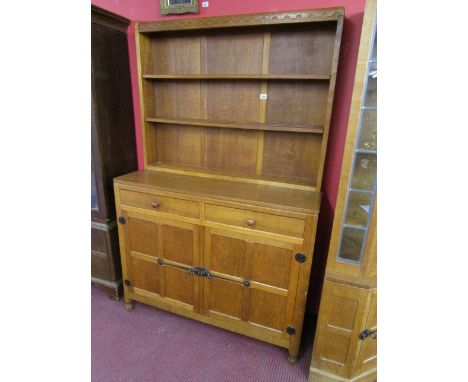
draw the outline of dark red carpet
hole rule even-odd
[[[155,381],[170,382],[211,382],[238,381],[242,382],[307,381],[311,357],[310,342],[307,338],[307,333],[302,345],[303,349],[298,364],[290,365],[286,359],[286,350],[281,348],[221,329],[216,328],[141,304],[135,303],[135,311],[125,312],[123,301],[117,302],[110,300],[104,292],[92,287],[92,382],[151,382]]]

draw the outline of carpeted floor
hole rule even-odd
[[[134,311],[126,313],[122,301],[114,302],[103,292],[92,286],[92,382],[190,382],[225,382],[229,381],[244,382],[277,382],[307,381],[311,357],[310,330],[305,330],[299,362],[295,365],[290,365],[286,359],[286,350],[275,346],[150,307],[136,303]]]

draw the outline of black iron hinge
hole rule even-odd
[[[290,335],[294,335],[296,333],[296,329],[293,327],[288,326],[286,329],[286,332]]]
[[[131,281],[127,279],[126,280],[125,278],[124,283],[126,286],[131,286]]]
[[[119,216],[118,221],[119,223],[123,225],[126,224],[126,220],[124,216]]]

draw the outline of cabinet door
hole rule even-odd
[[[361,348],[360,349],[357,364],[356,374],[361,374],[366,371],[377,367],[377,339],[376,335],[372,336],[369,336],[362,340]],[[373,332],[377,330],[377,293],[374,293],[371,297],[370,305],[365,327],[369,331]]]
[[[197,227],[191,224],[159,218],[143,214],[124,211],[125,224],[124,224],[126,256],[126,273],[125,278],[131,282],[127,289],[132,293],[192,311],[198,311],[198,279],[187,271],[198,262],[199,233]]]
[[[300,265],[295,259],[295,254],[300,251],[301,247],[297,245],[218,229],[206,228],[204,239],[204,267],[210,271],[211,278],[204,278],[204,314],[240,325],[249,326],[260,333],[270,336],[287,339],[289,335],[285,331],[288,326],[292,326],[294,307]]]

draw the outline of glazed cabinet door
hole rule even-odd
[[[241,326],[250,328],[261,336],[275,337],[286,342],[290,338],[285,328],[292,326],[297,285],[299,275],[300,263],[295,260],[295,254],[301,250],[301,246],[256,236],[247,235],[220,229],[205,228],[204,243],[204,266],[210,273],[210,278],[204,278],[204,314],[216,318]]]
[[[199,231],[196,225],[164,219],[145,214],[123,211],[122,216],[125,220],[123,226],[125,245],[125,266],[124,277],[128,292],[194,312],[198,311],[198,301],[199,279],[188,271],[198,262],[199,244]]]

